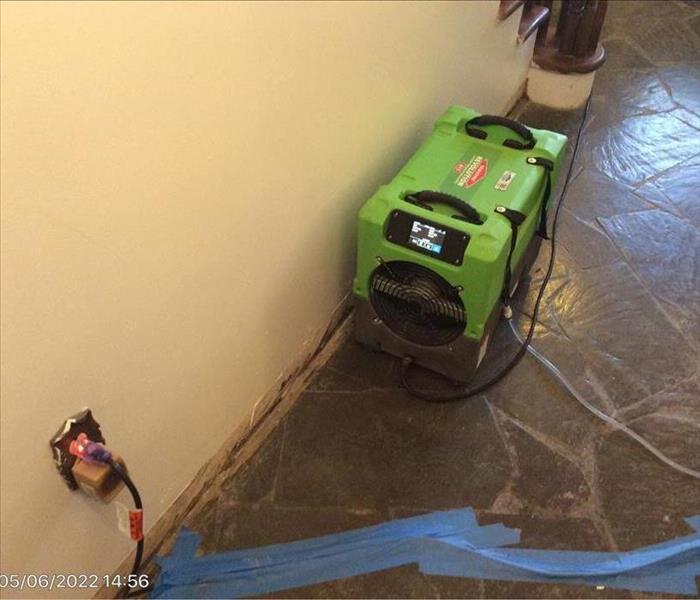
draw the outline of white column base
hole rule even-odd
[[[595,76],[595,71],[583,74],[577,73],[566,74],[544,70],[532,62],[528,72],[527,91],[527,96],[533,102],[558,109],[569,110],[581,107],[590,94]]]

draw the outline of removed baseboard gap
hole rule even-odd
[[[513,105],[510,110],[507,114],[508,117],[515,120],[519,120],[530,102],[526,94],[526,87],[524,86],[522,90],[522,94],[519,98]]]
[[[250,428],[254,428],[258,420],[263,418],[273,408],[274,404],[290,385],[308,369],[315,357],[319,355],[340,325],[347,317],[351,309],[351,292],[348,292],[341,300],[333,311],[327,327],[323,330],[319,330],[310,338],[304,342],[303,347],[310,347],[314,349],[310,352],[302,352],[302,359],[294,361],[293,366],[286,369],[277,379],[273,388],[257,400],[252,409],[249,424]]]
[[[526,95],[527,83],[525,79],[519,87],[515,94],[511,98],[507,104],[504,114],[510,118],[517,120],[524,110],[524,109],[528,102],[528,99]]]
[[[310,352],[306,353],[289,368],[272,389],[257,401],[249,419],[245,419],[214,455],[200,469],[192,480],[146,533],[143,559],[144,571],[156,553],[168,552],[185,518],[199,501],[217,494],[217,484],[224,479],[221,475],[224,471],[228,478],[252,457],[265,440],[289,411],[312,378],[350,333],[352,321],[351,291],[347,293],[335,309],[327,326],[312,337],[307,345],[315,348]],[[133,550],[112,574],[125,575],[129,573],[133,560]],[[97,590],[95,598],[114,598],[118,590],[112,587]]]

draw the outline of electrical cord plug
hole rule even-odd
[[[85,433],[80,433],[77,438],[70,443],[69,452],[80,459],[88,462],[101,463],[108,465],[111,469],[126,486],[130,492],[134,501],[135,509],[128,512],[131,524],[131,536],[137,543],[134,563],[131,571],[131,575],[139,575],[144,547],[143,524],[143,507],[139,491],[128,474],[125,467],[103,444],[90,440]],[[125,585],[120,591],[120,596],[127,597],[148,591],[148,588],[129,590]]]
[[[90,440],[85,433],[80,433],[77,438],[70,443],[69,452],[80,459],[93,462],[109,463],[112,458],[112,454],[103,444]]]

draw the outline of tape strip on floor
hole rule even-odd
[[[700,516],[686,519],[696,533],[666,542],[628,552],[553,551],[522,548],[505,548],[519,542],[519,531],[499,524],[480,526],[471,508],[431,513],[378,525],[300,541],[225,553],[195,556],[200,540],[196,533],[183,528],[170,556],[155,559],[162,569],[151,597],[184,598],[248,597],[365,574],[416,562],[424,574],[487,579],[596,585],[641,591],[696,595],[695,577],[700,575]]]

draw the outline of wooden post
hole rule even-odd
[[[597,70],[605,61],[605,52],[599,40],[607,9],[607,0],[562,0],[561,9],[554,35],[550,35],[545,27],[539,32],[535,47],[534,62],[543,69],[563,73],[587,73]],[[545,5],[551,8],[553,2],[546,0],[536,0],[537,4]]]

